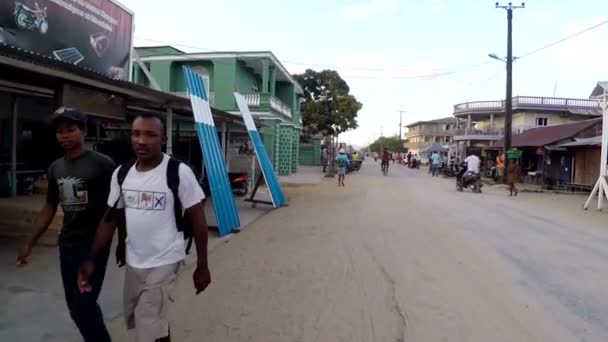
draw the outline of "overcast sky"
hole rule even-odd
[[[352,93],[364,104],[359,116],[360,129],[344,135],[344,140],[357,145],[365,145],[380,135],[381,125],[386,136],[398,132],[400,108],[404,110],[403,123],[451,116],[454,104],[468,101],[504,98],[505,75],[504,64],[487,58],[488,52],[506,56],[506,11],[493,8],[495,1],[483,0],[333,0],[290,1],[286,0],[174,0],[170,1],[122,0],[121,2],[135,12],[136,45],[159,45],[164,42],[192,46],[185,51],[208,51],[271,50],[293,74],[302,72],[307,68],[320,70],[326,68],[337,69],[350,86]],[[514,94],[536,96],[587,97],[598,80],[608,80],[608,25],[604,25],[568,41],[525,57],[514,64]],[[608,19],[608,0],[553,1],[547,0],[531,0],[526,2],[526,8],[515,11],[514,28],[514,56],[522,56],[546,45]]]

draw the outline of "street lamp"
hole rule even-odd
[[[506,62],[506,59],[501,58],[496,55],[497,54],[491,53],[487,55],[491,58],[505,62]]]
[[[492,53],[487,55],[490,57],[490,58],[498,60],[506,63],[507,62],[507,58],[506,57],[504,58],[498,57],[496,54]],[[513,57],[513,62],[516,62],[519,58],[520,57]]]

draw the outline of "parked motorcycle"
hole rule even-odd
[[[348,165],[349,172],[354,171],[358,171],[360,170],[362,165],[362,161],[360,160],[351,160],[349,166]]]
[[[481,177],[479,173],[475,173],[467,171],[464,167],[458,174],[456,179],[457,191],[464,191],[464,189],[470,188],[473,192],[477,193],[481,193],[483,185],[481,181]]]
[[[232,193],[238,197],[243,197],[247,195],[249,190],[248,187],[248,183],[249,177],[248,173],[240,172],[238,173],[228,173],[228,175],[232,190]],[[207,176],[205,176],[201,183],[202,188],[206,196],[209,197],[211,196],[210,185]]]
[[[449,165],[445,163],[443,163],[442,168],[442,175],[445,177],[455,177],[458,175],[459,171],[459,169],[457,165],[453,164],[453,163]]]
[[[14,14],[16,24],[19,28],[32,31],[37,30],[42,34],[46,34],[49,28],[46,11],[47,11],[47,8],[41,9],[37,3],[35,3],[35,7],[36,8],[32,9],[20,2],[16,2]]]

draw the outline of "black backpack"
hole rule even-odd
[[[193,235],[193,231],[190,220],[186,216],[187,214],[183,212],[183,208],[179,198],[178,191],[180,182],[179,175],[179,167],[181,163],[178,159],[170,158],[168,162],[166,175],[167,185],[173,195],[174,201],[174,212],[177,229],[178,231],[183,232],[184,238],[187,242],[186,250],[186,254],[189,254],[192,245]],[[129,171],[136,164],[136,159],[132,159],[121,165],[117,173],[117,179],[120,190],[120,196],[122,196],[122,186]],[[120,197],[113,206],[113,210],[115,210],[120,199]]]

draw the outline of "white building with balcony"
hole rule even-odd
[[[521,96],[512,98],[513,106],[512,131],[514,134],[521,133],[531,128],[557,125],[599,117],[603,114],[597,101],[585,99]],[[505,100],[498,101],[477,101],[458,104],[454,106],[454,115],[457,119],[459,128],[454,136],[454,142],[460,143],[470,149],[478,150],[493,147],[496,142],[504,137]]]

